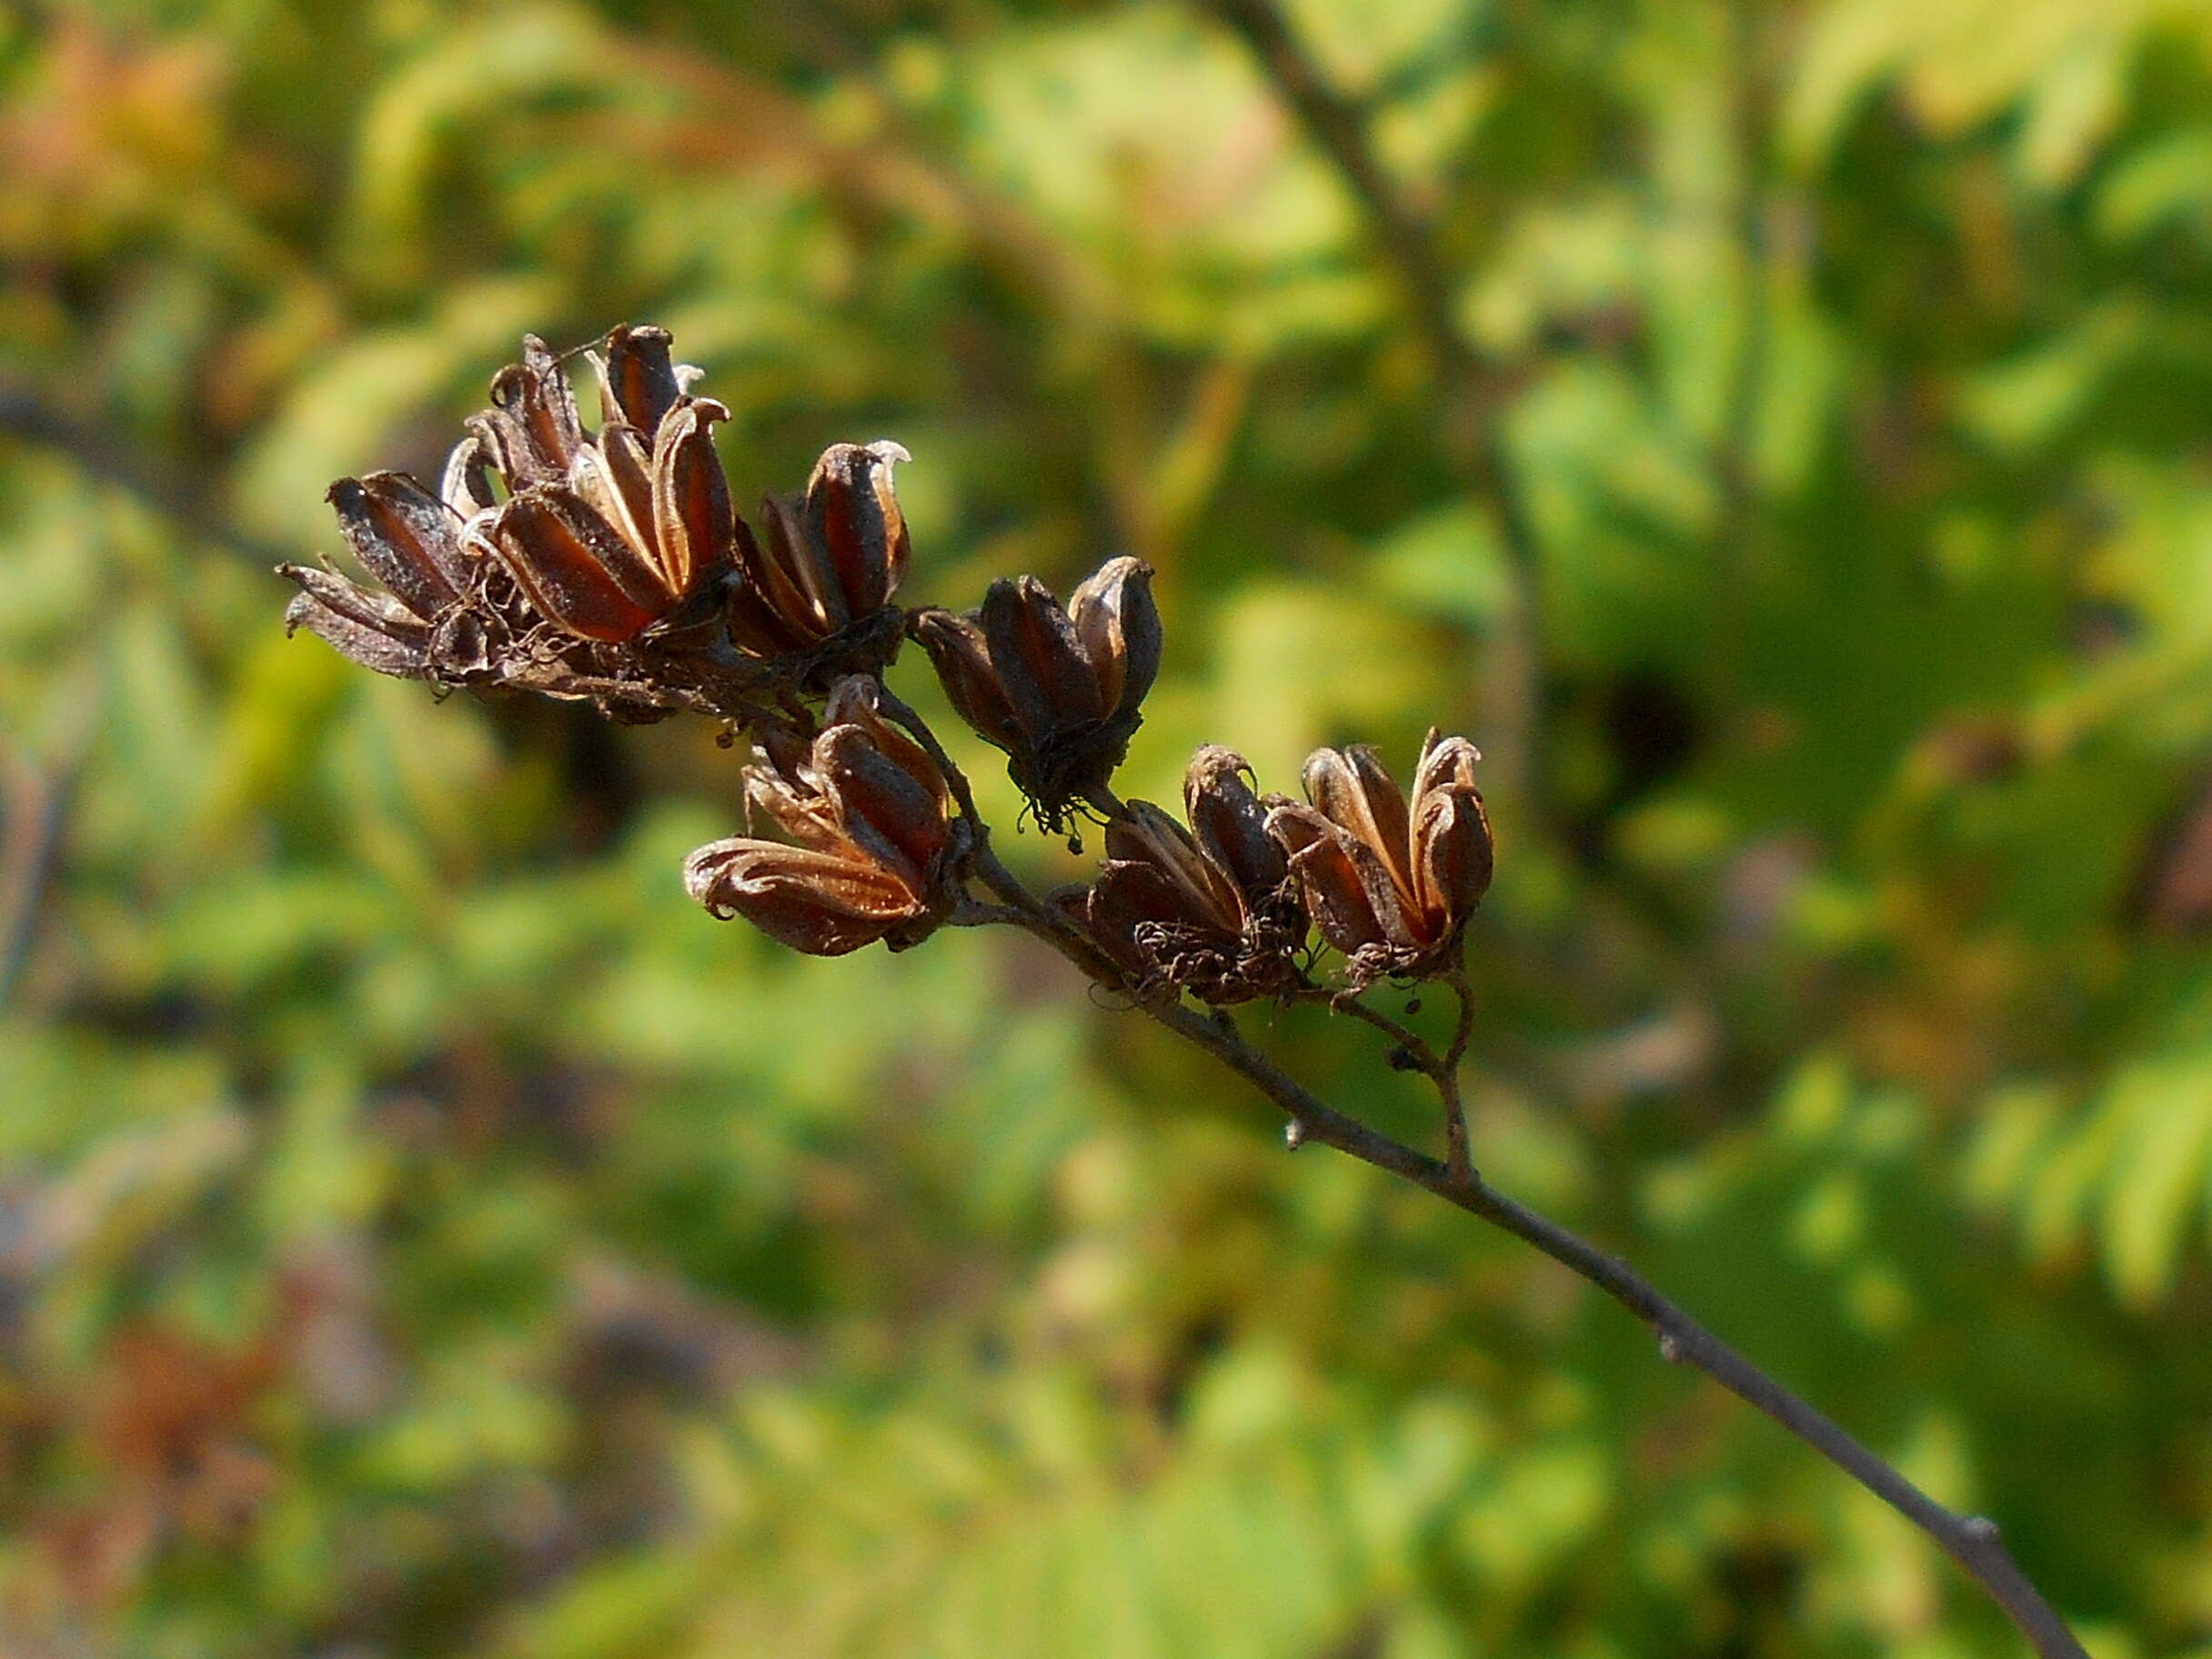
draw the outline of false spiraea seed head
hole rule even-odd
[[[1051,831],[1064,828],[1090,793],[1105,789],[1141,720],[1141,705],[1159,671],[1163,633],[1151,590],[1151,568],[1132,557],[1110,561],[1074,591],[1066,608],[1033,576],[994,582],[979,609],[963,615],[934,609],[916,613],[911,628],[927,650],[956,710],[977,733],[1009,755],[1009,773],[1030,801],[1041,826]]]
[[[315,632],[355,661],[386,673],[456,684],[508,683],[560,697],[588,698],[615,713],[651,712],[655,696],[638,653],[692,635],[719,610],[719,589],[734,578],[735,518],[709,430],[728,411],[685,390],[693,373],[672,366],[665,330],[618,328],[598,362],[604,424],[596,434],[585,429],[560,363],[535,337],[526,337],[524,357],[494,378],[491,407],[469,420],[469,435],[451,452],[437,495],[400,474],[340,479],[329,492],[343,534],[368,584],[326,567],[281,566],[301,590],[287,612],[288,625]]]
[[[852,676],[838,681],[829,695],[822,729],[808,742],[793,737],[770,738],[746,775],[749,828],[764,824],[780,839],[744,836],[703,846],[686,861],[686,883],[692,897],[718,917],[742,916],[776,940],[811,955],[840,956],[881,940],[897,950],[919,942],[947,917],[957,899],[959,870],[966,848],[966,823],[952,817],[948,782],[928,752],[880,712],[880,687],[870,677]]]
[[[1053,895],[1062,910],[1080,921],[1140,997],[1185,991],[1216,1006],[1286,993],[1300,981],[1296,957],[1308,931],[1283,852],[1265,833],[1266,810],[1252,789],[1242,758],[1216,745],[1198,750],[1185,775],[1187,829],[1153,803],[1135,799],[1105,830],[1106,862],[1091,886]]]
[[[780,666],[782,677],[808,690],[819,690],[842,674],[880,672],[895,656],[903,637],[903,618],[891,604],[910,560],[910,535],[893,488],[893,467],[911,458],[901,446],[887,440],[867,445],[839,444],[823,452],[801,497],[769,497],[763,504],[760,537],[740,524],[737,554],[744,582],[729,597],[728,626],[738,649]]]
[[[1315,926],[1347,959],[1349,975],[1356,986],[1382,977],[1423,978],[1445,970],[1468,919],[1491,881],[1494,847],[1474,773],[1480,752],[1465,738],[1440,736],[1433,728],[1422,752],[1410,802],[1370,747],[1319,749],[1306,760],[1302,779],[1310,805],[1278,800],[1267,819],[1267,832],[1286,855]]]
[[[471,433],[447,465],[447,499],[466,516],[471,536],[512,579],[536,616],[572,638],[619,645],[669,621],[706,586],[729,572],[737,535],[729,492],[709,431],[729,415],[723,405],[686,394],[686,376],[669,362],[669,337],[663,330],[623,327],[609,335],[598,363],[603,423],[598,434],[586,433],[561,364],[535,336],[526,338],[524,361],[502,370],[492,384],[493,407],[470,419]],[[488,468],[507,491],[504,505],[477,488]]]

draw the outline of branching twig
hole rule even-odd
[[[1614,1299],[1651,1327],[1664,1358],[1699,1371],[1777,1423],[1925,1533],[1997,1602],[2041,1659],[2088,1659],[2078,1640],[2011,1558],[1993,1521],[1955,1513],[1931,1498],[1890,1464],[1702,1325],[1620,1260],[1493,1187],[1463,1158],[1440,1162],[1336,1111],[1247,1043],[1232,1021],[1202,1016],[1181,1002],[1155,999],[1136,1003],[1143,1013],[1242,1076],[1287,1114],[1292,1145],[1316,1141],[1409,1181],[1521,1239]],[[1398,1039],[1456,1107],[1456,1071],[1472,1024],[1472,997],[1462,970],[1445,979],[1461,1000],[1454,1037],[1445,1057],[1389,1016],[1353,1000],[1339,1006]],[[1029,930],[1090,972],[1095,968],[1019,881],[992,860],[1004,893]]]
[[[1430,228],[1407,203],[1382,165],[1370,138],[1365,113],[1334,89],[1305,50],[1273,0],[1210,0],[1215,12],[1243,40],[1282,97],[1339,173],[1372,226],[1379,248],[1407,295],[1449,406],[1443,427],[1446,453],[1494,507],[1512,588],[1511,614],[1489,649],[1493,670],[1486,692],[1489,761],[1513,794],[1528,804],[1536,821],[1549,821],[1549,808],[1539,758],[1542,752],[1543,648],[1542,575],[1537,543],[1508,463],[1498,412],[1516,375],[1491,368],[1469,347],[1457,322],[1453,279]]]

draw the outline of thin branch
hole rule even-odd
[[[964,895],[956,904],[947,920],[947,925],[957,927],[978,927],[1000,924],[1024,926],[1027,920],[1024,912],[1010,906],[989,903]]]
[[[2080,1643],[2009,1555],[1994,1521],[1955,1514],[1837,1424],[1705,1328],[1620,1260],[1491,1186],[1476,1171],[1424,1155],[1331,1107],[1249,1044],[1231,1020],[1201,1015],[1181,1001],[1155,1000],[1136,1004],[1146,1016],[1210,1053],[1275,1103],[1290,1120],[1290,1144],[1319,1141],[1418,1186],[1530,1244],[1624,1307],[1652,1329],[1664,1359],[1694,1368],[1775,1421],[1925,1533],[1993,1597],[2041,1659],[2089,1659]],[[1031,931],[1082,965],[1060,930],[1037,919],[1044,906],[1015,902]],[[1461,1031],[1471,1025],[1471,996],[1462,1002]],[[1387,1031],[1397,1023],[1380,1014],[1367,1021]],[[1463,1051],[1464,1035],[1455,1034],[1454,1049]]]
[[[1466,344],[1455,315],[1454,282],[1430,226],[1413,211],[1383,167],[1371,140],[1366,113],[1331,85],[1273,0],[1208,0],[1212,9],[1243,41],[1282,98],[1336,169],[1369,221],[1380,251],[1404,290],[1446,396],[1445,451],[1496,510],[1512,592],[1511,614],[1488,648],[1487,722],[1493,770],[1541,823],[1552,818],[1542,767],[1543,637],[1542,575],[1535,533],[1513,481],[1498,415],[1518,375],[1486,366]]]
[[[1443,1063],[1431,1044],[1402,1021],[1366,1002],[1362,996],[1346,994],[1316,984],[1294,996],[1293,1000],[1319,1002],[1333,1012],[1342,1013],[1367,1024],[1389,1037],[1399,1050],[1403,1051],[1414,1068],[1433,1079]]]

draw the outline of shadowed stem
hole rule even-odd
[[[1453,1157],[1443,1161],[1413,1150],[1332,1108],[1251,1045],[1226,1014],[1202,1015],[1179,1000],[1136,999],[1139,1010],[1238,1073],[1286,1114],[1291,1146],[1315,1141],[1413,1183],[1528,1243],[1625,1307],[1651,1329],[1666,1361],[1693,1367],[1766,1415],[1903,1516],[1951,1556],[1998,1604],[2040,1659],[2089,1659],[2084,1647],[2010,1556],[1994,1521],[1956,1513],[1935,1501],[1893,1466],[1701,1324],[1619,1259],[1490,1185],[1468,1161],[1457,1075],[1472,1031],[1473,998],[1463,966],[1443,976],[1459,1002],[1452,1042],[1443,1055],[1403,1023],[1355,999],[1334,1000],[1321,987],[1301,1000],[1324,1000],[1393,1037],[1440,1090],[1453,1132]],[[1094,978],[1116,972],[1069,920],[1044,905],[980,841],[974,870],[1025,928]]]

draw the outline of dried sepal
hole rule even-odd
[[[498,627],[495,618],[477,615],[478,575],[457,534],[457,523],[442,502],[404,474],[376,473],[336,482],[327,494],[348,547],[364,571],[382,586],[367,586],[327,568],[293,564],[279,566],[276,572],[299,587],[285,613],[287,632],[308,629],[360,666],[396,677],[468,684],[491,674]]]
[[[980,608],[965,616],[932,609],[916,614],[911,629],[930,657],[954,708],[977,733],[1009,754],[1009,773],[1026,796],[1042,827],[1064,829],[1089,797],[1105,789],[1141,720],[1141,705],[1158,672],[1162,630],[1151,590],[1151,568],[1133,558],[1112,558],[1080,588],[1067,608],[1033,576],[992,583]]]
[[[564,479],[585,437],[575,401],[560,363],[540,338],[525,336],[523,361],[503,368],[491,382],[491,407],[470,418],[470,428],[481,439],[509,488],[516,490]]]
[[[1478,904],[1491,884],[1494,865],[1494,841],[1474,773],[1481,756],[1473,743],[1460,737],[1443,738],[1432,728],[1416,774],[1413,798],[1415,817],[1412,827],[1414,890],[1431,931],[1452,928]]]
[[[1267,808],[1252,787],[1250,764],[1241,755],[1220,745],[1205,745],[1196,750],[1186,770],[1184,796],[1187,819],[1196,840],[1210,860],[1227,874],[1255,904],[1284,894],[1289,875],[1288,862],[1281,848],[1266,834]]]
[[[711,424],[729,418],[729,409],[710,399],[689,399],[670,408],[660,423],[654,442],[649,471],[650,548],[668,592],[679,598],[688,595],[703,574],[729,563],[735,550],[735,518],[726,477],[711,440]]]
[[[1009,754],[1023,740],[1023,728],[994,669],[982,628],[977,617],[932,608],[916,612],[911,621],[911,631],[924,648],[956,712],[977,733]]]
[[[912,892],[896,875],[840,853],[738,838],[701,847],[687,862],[685,876],[689,894],[719,920],[740,916],[778,941],[812,956],[840,956],[888,937],[913,921],[917,913]]]
[[[664,327],[622,325],[608,332],[600,349],[588,353],[598,380],[603,424],[610,426],[619,423],[649,435],[658,432],[663,419],[685,396],[685,384],[672,360],[672,337]]]
[[[1371,749],[1316,750],[1303,769],[1309,804],[1278,802],[1267,818],[1268,833],[1284,851],[1315,926],[1345,957],[1355,986],[1382,976],[1421,978],[1446,970],[1468,919],[1489,884],[1494,850],[1474,772],[1479,752],[1464,738],[1443,738],[1433,729],[1423,747],[1411,803]]]
[[[1086,660],[1097,679],[1101,703],[1108,711],[1134,710],[1148,693],[1157,675],[1163,651],[1163,628],[1150,590],[1152,568],[1134,558],[1113,558],[1077,588],[1069,601],[1068,611]]]
[[[461,598],[468,579],[452,521],[440,502],[408,477],[382,471],[359,479],[341,478],[327,493],[349,548],[369,573],[416,615],[428,619]]]
[[[311,566],[284,565],[276,572],[297,583],[302,590],[288,602],[284,618],[287,635],[305,627],[357,665],[397,678],[430,679],[429,628],[393,600],[382,614],[363,600],[370,596],[333,574]]]
[[[440,478],[439,498],[457,521],[464,526],[496,508],[498,501],[491,489],[489,476],[496,458],[481,435],[472,431],[450,450]]]
[[[490,528],[490,540],[501,562],[541,615],[563,629],[583,638],[612,642],[630,639],[668,611],[676,599],[642,551],[619,534],[583,497],[563,484],[536,487],[510,499],[499,511]]]

